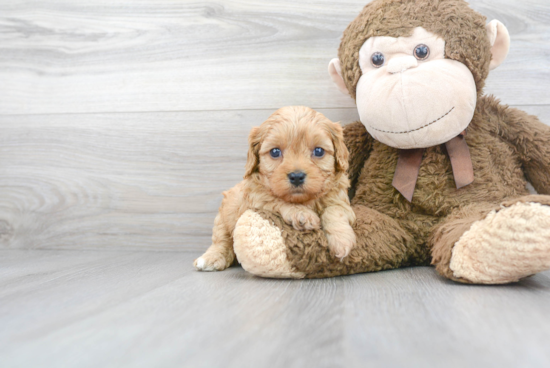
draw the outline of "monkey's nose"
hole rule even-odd
[[[393,74],[405,71],[405,70],[419,66],[418,65],[418,60],[413,56],[401,56],[399,57],[395,57],[390,60],[387,67],[388,72]]]
[[[296,172],[289,173],[288,176],[290,183],[294,186],[298,186],[303,185],[304,182],[307,174],[301,171],[294,171]]]

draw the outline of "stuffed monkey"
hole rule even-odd
[[[401,267],[432,264],[441,275],[459,282],[492,284],[509,283],[550,268],[550,191],[550,128],[533,116],[501,104],[497,99],[482,93],[487,74],[505,59],[509,48],[509,35],[504,25],[496,20],[486,24],[486,18],[472,10],[464,0],[375,0],[368,4],[344,32],[337,59],[330,61],[329,72],[338,88],[356,101],[361,121],[345,126],[346,144],[350,152],[349,171],[353,209],[357,218],[354,228],[358,243],[349,255],[341,260],[330,253],[323,231],[298,232],[272,213],[248,211],[240,219],[234,234],[234,247],[238,260],[247,271],[265,277],[316,278],[376,271]],[[525,186],[530,181],[540,195],[530,195]]]

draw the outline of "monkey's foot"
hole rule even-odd
[[[287,258],[286,252],[287,248],[284,242],[280,229],[268,221],[252,210],[247,210],[239,219],[236,225],[233,235],[235,253],[239,262],[245,270],[255,275],[270,278],[303,278],[305,274],[293,270]]]
[[[463,234],[453,248],[450,267],[456,277],[460,277],[475,283],[490,284],[500,284],[512,282],[539,272],[550,269],[550,207],[536,203],[517,203],[517,204],[489,213],[486,218],[473,223],[470,229]]]

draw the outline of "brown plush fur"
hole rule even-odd
[[[449,267],[453,246],[473,223],[484,218],[490,212],[518,202],[537,202],[550,206],[550,127],[544,125],[538,119],[519,110],[503,106],[493,97],[481,96],[491,57],[490,46],[485,27],[485,18],[471,10],[463,0],[375,0],[366,6],[345,31],[339,52],[344,80],[351,95],[355,98],[355,88],[361,74],[358,62],[358,51],[366,39],[373,36],[408,36],[414,27],[421,26],[446,40],[446,57],[460,61],[468,67],[474,76],[479,96],[474,116],[469,126],[466,138],[472,159],[475,181],[462,189],[456,189],[451,166],[444,145],[426,148],[412,202],[408,202],[392,185],[399,151],[374,140],[360,122],[347,125],[344,131],[345,141],[350,153],[348,176],[352,184],[350,194],[357,220],[354,226],[357,237],[357,244],[348,257],[341,262],[326,251],[326,239],[321,231],[296,232],[272,213],[264,211],[260,214],[280,227],[287,247],[287,258],[295,270],[313,278],[375,271],[406,266],[434,264],[439,273],[456,281],[470,282],[453,276]],[[529,196],[526,188],[528,179],[541,195]]]
[[[441,146],[433,147],[426,150],[412,204],[404,198],[391,186],[398,151],[373,140],[359,121],[344,127],[345,141],[350,150],[349,178],[357,177],[360,172],[352,205],[357,217],[354,227],[357,237],[357,243],[350,255],[341,262],[326,251],[326,239],[321,231],[296,232],[270,212],[259,212],[263,217],[272,221],[283,230],[283,236],[288,247],[287,257],[296,271],[305,273],[307,278],[315,278],[376,271],[407,266],[434,264],[439,273],[456,281],[470,282],[454,277],[449,267],[452,247],[473,222],[483,219],[489,212],[520,202],[535,202],[550,205],[549,195],[528,195],[526,177],[530,179],[537,191],[542,194],[550,194],[550,148],[546,142],[550,141],[550,129],[535,118],[516,109],[505,107],[492,97],[482,97],[479,102],[467,136],[474,167],[475,183],[460,190],[456,189],[449,160]]]
[[[355,234],[350,226],[355,220],[355,215],[351,208],[347,192],[349,181],[346,174],[348,166],[348,151],[344,143],[342,127],[315,111],[305,107],[286,107],[278,110],[259,127],[252,128],[249,138],[249,149],[244,180],[232,189],[223,193],[224,197],[213,230],[212,245],[202,257],[195,261],[195,267],[204,270],[222,270],[230,266],[234,260],[232,235],[238,219],[248,209],[267,210],[278,214],[295,230],[310,230],[323,228],[328,241],[328,247],[333,255],[340,258],[347,256],[355,243]],[[298,187],[291,185],[287,174],[298,171],[306,173],[305,183]],[[312,153],[317,146],[323,148],[326,153],[321,157],[316,157]],[[270,151],[275,148],[281,149],[281,157],[274,158],[270,156]]]
[[[410,36],[414,27],[422,27],[444,39],[446,43],[445,52],[445,58],[456,60],[467,66],[472,73],[479,93],[483,89],[485,80],[489,72],[489,65],[491,60],[490,45],[485,27],[486,18],[470,9],[467,3],[462,0],[375,0],[365,6],[360,14],[345,30],[339,50],[339,57],[344,80],[351,96],[355,99],[356,86],[361,74],[359,63],[359,51],[365,40],[371,37],[382,36],[395,37]]]

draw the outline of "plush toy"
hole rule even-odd
[[[460,282],[494,284],[512,282],[550,268],[550,195],[550,148],[550,128],[522,111],[502,105],[494,97],[481,94],[488,73],[505,59],[509,48],[509,35],[504,25],[496,20],[486,24],[486,18],[474,11],[463,0],[375,0],[367,5],[356,19],[345,30],[339,50],[339,58],[331,61],[329,71],[337,86],[356,101],[361,121],[345,126],[345,140],[350,153],[349,169],[352,203],[357,218],[354,228],[358,243],[347,258],[340,260],[330,253],[324,233],[320,231],[296,231],[273,213],[262,211],[248,211],[239,219],[234,235],[234,248],[238,259],[246,271],[266,277],[316,278],[392,269],[400,267],[432,264],[441,275]],[[540,195],[530,195],[526,187],[528,180]]]

